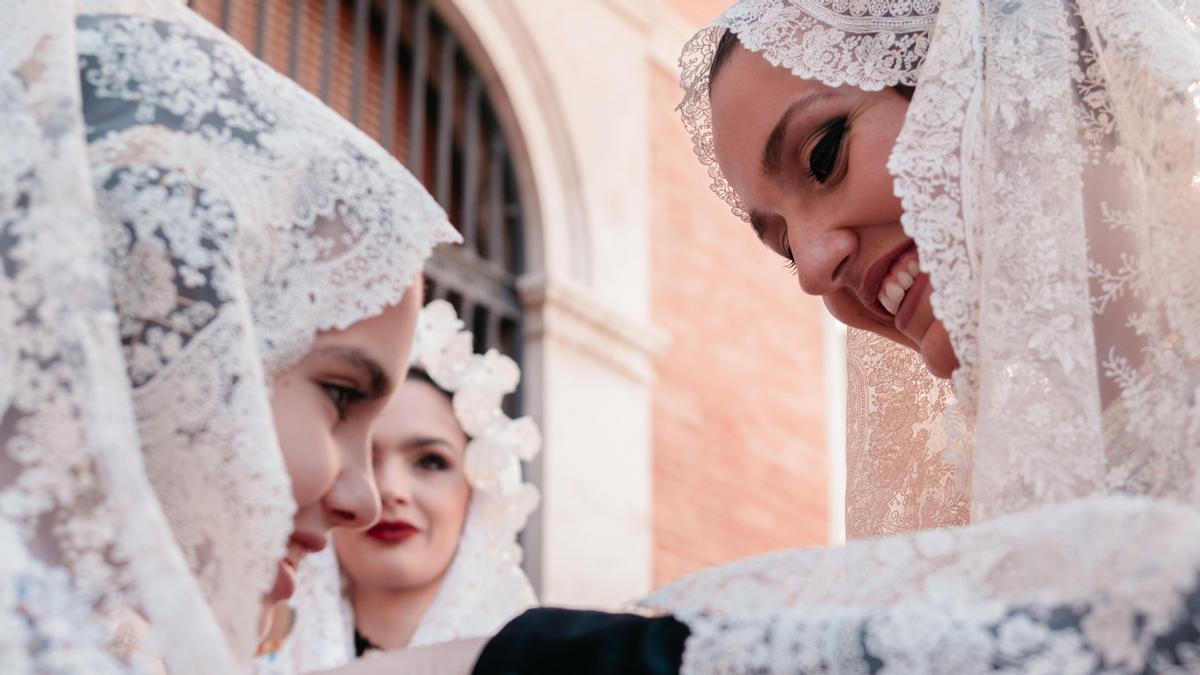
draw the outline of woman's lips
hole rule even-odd
[[[277,573],[274,585],[267,597],[272,601],[286,600],[292,596],[296,589],[296,569],[289,560],[285,559],[279,562],[277,568]]]
[[[907,240],[876,260],[867,270],[856,293],[864,307],[877,316],[881,322],[892,324],[901,299],[897,297],[894,303],[889,298],[896,289],[903,293],[906,288],[891,289],[898,284],[900,270],[908,270],[910,262],[918,260],[914,242]]]
[[[273,602],[289,598],[294,594],[296,587],[296,580],[297,568],[304,556],[322,550],[326,546],[327,540],[325,536],[309,532],[298,531],[293,533],[289,540],[286,555],[277,565],[277,572],[274,585],[267,597]]]
[[[902,332],[905,331],[919,307],[929,282],[927,274],[921,273],[915,279],[911,286],[906,292],[902,301],[895,315],[895,327]]]
[[[409,523],[404,521],[381,521],[366,531],[368,536],[379,541],[389,543],[396,543],[404,541],[414,535],[419,531],[416,527]]]

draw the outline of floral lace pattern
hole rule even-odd
[[[930,376],[917,354],[882,337],[852,328],[848,334],[848,370],[846,526],[848,539],[864,538],[969,523],[971,505],[965,493],[969,485],[970,430],[954,404],[949,385]]]
[[[725,673],[925,672],[934,673],[1126,673],[1186,671],[1187,663],[1194,666],[1200,626],[1200,546],[1192,533],[1200,530],[1200,514],[1192,508],[1139,498],[1101,497],[998,518],[983,524],[850,543],[844,548],[774,554],[699,573],[651,595],[643,603],[647,609],[674,613],[691,627],[683,674]]]
[[[107,616],[146,622],[149,633],[137,644],[100,646],[126,667],[163,660],[171,672],[226,672],[254,651],[261,602],[284,550],[294,508],[272,420],[268,389],[272,377],[305,353],[318,330],[344,327],[399,301],[434,244],[456,238],[442,211],[401,166],[365,136],[178,3],[145,0],[121,2],[52,2],[16,11],[0,57],[0,132],[11,152],[0,163],[0,376],[0,443],[0,522],[20,528],[26,579],[55,575],[58,596],[77,600],[80,636],[91,622],[103,635]],[[2,633],[0,653],[30,653],[18,634]]]
[[[889,166],[904,204],[906,230],[914,237],[934,287],[934,309],[948,330],[962,366],[954,375],[955,390],[973,416],[977,439],[973,463],[973,507],[976,518],[1099,492],[1121,492],[1190,499],[1200,498],[1200,479],[1191,450],[1197,447],[1196,387],[1200,384],[1195,335],[1200,333],[1200,309],[1189,292],[1200,282],[1184,251],[1200,250],[1200,242],[1188,216],[1197,197],[1190,181],[1200,167],[1200,142],[1189,88],[1200,76],[1200,51],[1183,17],[1115,2],[1018,3],[1010,12],[987,12],[970,3],[943,4],[936,39]],[[1105,424],[1120,409],[1128,425]]]

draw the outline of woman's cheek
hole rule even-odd
[[[449,528],[453,531],[456,540],[460,537],[465,524],[470,498],[471,491],[465,475],[457,472],[447,492],[447,510],[452,514],[453,526]]]
[[[327,421],[328,415],[321,408],[322,401],[314,395],[305,395],[302,386],[287,378],[278,378],[273,392],[272,405],[277,433],[286,468],[292,483],[293,496],[300,508],[318,502],[336,477],[337,467],[336,445]]]
[[[438,542],[437,547],[443,553],[451,556],[457,545],[466,519],[466,499],[463,492],[469,493],[465,477],[457,473],[443,473],[440,475],[428,476],[421,483],[424,503]]]

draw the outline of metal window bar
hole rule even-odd
[[[512,165],[511,155],[506,152],[505,169],[505,194],[507,194],[505,212],[505,235],[502,239],[505,249],[506,257],[501,259],[500,263],[503,269],[519,272],[525,270],[524,245],[524,212],[519,196],[519,186]]]
[[[502,268],[504,260],[502,243],[505,229],[505,168],[508,160],[502,133],[497,127],[492,133],[490,152],[491,163],[489,173],[487,222],[487,242],[485,257],[491,263]]]
[[[410,89],[409,168],[419,179],[423,179],[423,150],[425,131],[425,115],[426,107],[429,33],[431,8],[428,0],[420,0],[416,12],[413,43],[413,64]]]
[[[434,196],[444,208],[450,209],[453,139],[455,107],[455,84],[458,46],[455,39],[448,33],[442,35],[440,71],[438,81],[439,94],[438,109],[435,181]]]
[[[287,73],[289,77],[295,79],[298,73],[299,57],[299,51],[301,43],[301,24],[305,0],[293,0],[291,10]]]
[[[330,89],[334,56],[333,38],[338,19],[340,2],[336,0],[325,0],[322,40],[321,48],[322,60],[319,92],[319,96],[322,101],[329,102]]]
[[[384,60],[381,109],[381,144],[391,153],[394,149],[393,131],[395,118],[398,76],[398,64],[400,17],[400,0],[387,0],[384,34]]]
[[[254,51],[255,56],[262,59],[265,47],[266,35],[268,4],[266,0],[257,0]]]
[[[463,147],[464,167],[461,220],[461,229],[464,241],[463,246],[465,250],[474,253],[476,244],[478,223],[479,172],[480,168],[479,153],[479,133],[482,97],[482,83],[476,75],[472,74],[469,80],[465,114]]]
[[[505,229],[508,229],[508,196],[505,189],[508,179],[509,151],[505,147],[503,132],[497,129],[492,132],[492,184],[488,200],[489,204],[487,218],[487,261],[504,268],[504,241]]]
[[[362,103],[364,79],[364,73],[367,62],[368,23],[370,4],[369,0],[355,0],[355,20],[350,120],[354,124],[359,125]]]

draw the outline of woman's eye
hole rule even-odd
[[[450,468],[449,463],[444,457],[435,453],[428,453],[421,456],[417,462],[418,467],[426,470],[435,471],[443,471]]]
[[[836,169],[843,139],[847,126],[847,117],[840,117],[828,127],[821,138],[814,147],[810,155],[808,174],[819,183],[825,183]]]
[[[365,398],[364,394],[356,389],[342,385],[327,383],[322,383],[321,387],[330,399],[338,413],[339,419],[345,419],[346,413],[349,407]]]
[[[794,276],[797,272],[797,265],[789,245],[785,250],[785,268],[789,270]]]
[[[784,236],[779,249],[785,260],[785,268],[795,274],[797,269],[795,259],[788,238]]]

